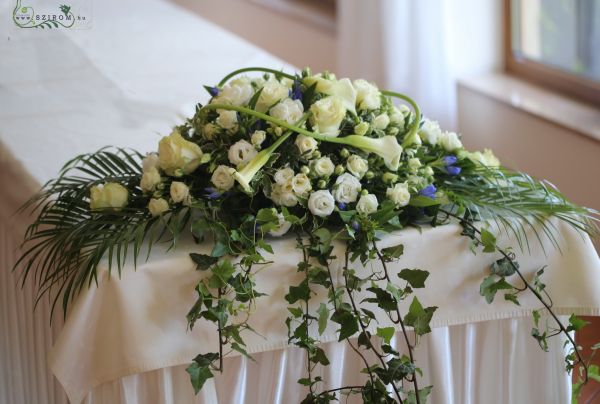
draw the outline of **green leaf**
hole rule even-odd
[[[411,287],[416,288],[422,288],[425,286],[425,282],[428,277],[430,273],[427,271],[419,269],[402,269],[398,275],[402,279],[406,280],[410,285]]]
[[[539,324],[539,320],[541,316],[538,310],[534,310],[533,309],[532,314],[534,321],[535,327],[538,327]]]
[[[213,267],[212,272],[213,275],[210,279],[208,285],[212,288],[222,288],[226,286],[229,280],[235,272],[235,268],[229,260],[223,260]]]
[[[310,290],[307,279],[305,279],[297,286],[289,286],[289,293],[284,296],[286,300],[290,305],[300,300],[304,301],[308,301],[310,298]]]
[[[520,306],[520,303],[517,297],[517,294],[515,293],[506,293],[504,296],[505,300],[508,301],[509,301],[519,306]]]
[[[329,312],[326,305],[322,302],[317,310],[318,316],[318,329],[319,335],[322,335],[325,330],[327,326],[327,324]]]
[[[572,314],[569,318],[569,324],[571,324],[567,327],[567,331],[578,331],[580,330],[588,324],[590,323],[584,320],[583,320],[575,315],[576,314]]]
[[[326,355],[323,349],[316,347],[311,359],[315,362],[327,366],[330,364],[329,360]]]
[[[496,238],[492,233],[485,229],[481,229],[481,240],[484,247],[483,252],[490,253],[496,251]]]
[[[395,335],[395,331],[394,327],[385,327],[383,328],[377,327],[377,330],[376,335],[382,338],[386,343],[390,343],[391,338]]]
[[[427,399],[430,394],[432,390],[433,386],[428,386],[426,387],[421,389],[420,388],[418,393],[419,399],[419,403],[421,404],[425,404],[427,403]],[[412,390],[408,392],[406,400],[403,402],[406,404],[417,404],[416,396],[414,390],[413,392]]]
[[[403,255],[404,251],[404,244],[400,244],[395,246],[385,248],[381,250],[381,252],[385,260],[388,261],[394,260],[399,258]]]
[[[358,322],[355,316],[348,310],[341,309],[337,309],[332,316],[331,319],[334,322],[340,324],[339,337],[339,342],[354,335],[359,329]]]
[[[194,389],[196,395],[202,388],[206,381],[214,376],[211,370],[206,366],[201,366],[194,362],[186,368],[186,372],[190,375],[191,383]]]
[[[410,200],[409,205],[417,207],[428,207],[437,205],[441,205],[439,200],[419,195],[415,195],[417,196],[412,196]]]
[[[264,223],[273,222],[278,223],[279,221],[277,214],[277,211],[273,208],[264,208],[259,210],[256,216],[256,220],[260,223]]]
[[[509,290],[513,289],[513,286],[506,282],[504,277],[502,277],[496,282],[496,275],[490,275],[481,282],[480,288],[480,295],[485,297],[486,301],[488,304],[492,303],[496,294],[500,290]]]
[[[364,301],[377,304],[379,307],[388,312],[396,309],[397,303],[390,293],[378,287],[371,287],[366,289],[375,294],[376,298],[367,298],[362,300]]]
[[[598,365],[590,365],[588,368],[588,377],[593,380],[600,383],[600,369]]]
[[[413,327],[416,334],[419,335],[423,335],[428,333],[432,330],[429,325],[435,311],[438,308],[434,306],[432,307],[423,308],[423,307],[415,295],[410,306],[409,311],[404,318],[406,325]]]
[[[302,317],[304,313],[301,308],[295,307],[288,307],[288,311],[295,317],[293,318],[298,318]]]
[[[507,277],[513,275],[519,267],[518,262],[509,260],[508,258],[501,258],[493,263],[491,266],[491,271],[492,273],[502,277]]]
[[[211,266],[217,262],[218,262],[218,258],[203,254],[191,253],[190,252],[190,256],[193,261],[193,262],[197,264],[197,270],[205,271],[206,270]]]

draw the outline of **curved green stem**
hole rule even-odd
[[[387,90],[381,90],[381,94],[385,95],[398,98],[403,100],[410,104],[413,109],[415,114],[415,118],[411,124],[410,130],[405,139],[410,139],[415,136],[419,128],[420,123],[421,119],[421,114],[420,109],[415,101],[411,98],[403,94]]]
[[[270,73],[282,76],[294,80],[295,76],[273,69],[258,67],[248,67],[246,68],[239,69],[230,73],[226,76],[219,82],[217,86],[221,87],[231,78],[237,75],[245,72],[258,71]]]

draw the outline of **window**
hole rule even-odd
[[[506,8],[506,67],[509,72],[540,84],[600,106],[600,0],[505,0]]]

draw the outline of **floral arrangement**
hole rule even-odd
[[[109,266],[121,269],[128,255],[137,260],[142,246],[166,240],[175,245],[183,234],[190,232],[196,241],[214,244],[210,255],[190,254],[198,269],[208,274],[196,287],[198,298],[187,317],[191,328],[199,318],[214,323],[220,344],[218,351],[200,353],[187,369],[196,392],[217,371],[223,371],[224,348],[246,355],[243,333],[252,332],[252,309],[262,293],[254,278],[255,269],[266,263],[265,252],[273,252],[268,240],[274,237],[294,236],[305,258],[297,266],[305,278],[299,285],[287,285],[289,343],[307,351],[306,377],[299,380],[309,391],[302,403],[324,403],[339,399],[341,394],[359,394],[365,402],[425,403],[432,386],[418,386],[420,370],[412,357],[417,338],[427,333],[436,307],[425,307],[413,294],[413,288],[424,288],[429,273],[422,269],[404,269],[392,279],[389,265],[402,257],[404,245],[380,249],[377,243],[382,234],[410,226],[439,225],[453,221],[461,224],[476,253],[499,253],[503,258],[491,261],[480,287],[481,296],[490,304],[498,294],[518,305],[520,293],[534,293],[556,324],[539,324],[540,312],[534,312],[532,336],[547,350],[547,339],[562,333],[570,347],[566,357],[567,372],[577,368],[581,375],[574,394],[590,378],[598,378],[598,369],[583,358],[570,333],[586,324],[573,314],[566,325],[559,322],[542,282],[543,268],[531,282],[522,275],[513,253],[496,245],[496,234],[480,223],[491,220],[525,247],[528,229],[558,245],[547,219],[554,216],[585,233],[596,235],[597,212],[570,203],[555,187],[503,167],[490,150],[471,152],[464,149],[458,133],[443,131],[436,122],[423,118],[417,104],[405,95],[383,90],[364,80],[338,79],[331,73],[313,74],[307,69],[295,75],[260,67],[235,70],[214,87],[205,87],[211,97],[207,105],[197,105],[195,114],[159,141],[158,152],[144,156],[131,150],[107,149],[76,157],[23,208],[37,211],[38,217],[26,234],[27,249],[17,264],[38,280],[40,296],[50,290],[65,309],[79,291],[93,282],[98,262],[108,256]],[[336,325],[339,334],[364,361],[365,384],[322,390],[323,380],[314,374],[316,367],[330,364],[316,337],[331,323]],[[343,284],[334,283],[330,268],[334,243],[345,243]],[[389,344],[397,328],[377,326],[380,316],[387,316],[402,332],[408,351],[401,354]],[[308,303],[318,287],[327,290],[329,299],[312,313]],[[366,289],[372,296],[362,301],[355,300],[355,291]],[[399,302],[412,299],[408,313],[400,312]],[[364,308],[363,302],[376,305],[379,313]],[[377,361],[367,361],[368,350]]]

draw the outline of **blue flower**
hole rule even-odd
[[[427,197],[433,199],[435,199],[435,195],[437,190],[435,186],[432,184],[431,184],[427,186],[420,191],[419,190],[419,195]]]
[[[359,223],[357,221],[353,221],[351,225],[354,231],[359,231],[361,227]]]
[[[289,90],[289,97],[294,100],[301,100],[302,96],[301,90],[300,88],[300,84],[298,81],[294,81],[294,83],[292,89]]]
[[[209,93],[214,97],[218,95],[219,93],[219,89],[216,87],[212,87],[209,89]]]
[[[347,206],[347,204],[342,202],[339,202],[338,204],[338,208],[341,210],[345,210]]]
[[[214,200],[219,198],[222,194],[218,192],[218,190],[214,188],[210,187],[204,189],[207,192],[206,197],[209,199]]]
[[[457,157],[452,155],[449,155],[442,158],[443,161],[446,166],[450,166],[456,164],[457,160]]]
[[[454,165],[449,165],[444,168],[449,175],[454,176],[458,175],[461,171],[461,167],[453,166]]]

